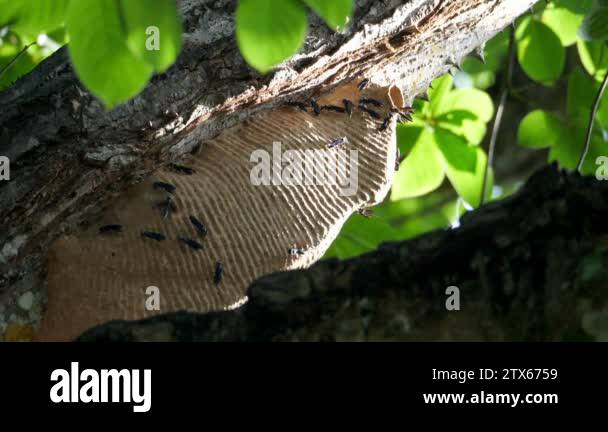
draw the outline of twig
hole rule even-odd
[[[499,105],[497,109],[490,142],[489,146],[487,163],[485,167],[482,185],[480,201],[480,206],[484,204],[488,173],[490,168],[493,164],[495,148],[498,134],[502,121],[507,98],[511,89],[513,73],[515,61],[515,47],[514,30],[510,28],[509,49],[509,53],[507,61],[507,75],[503,83]]]
[[[7,65],[0,70],[0,77],[20,58],[30,47],[36,44],[36,42],[32,42],[24,47]]]
[[[598,111],[601,100],[608,84],[608,73],[606,73],[603,83],[596,97],[591,114],[588,128],[586,138],[585,146],[579,160],[577,167],[577,171],[581,172],[584,162],[589,150],[593,130],[596,116]]]

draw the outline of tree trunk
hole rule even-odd
[[[386,244],[370,254],[346,261],[330,260],[320,262],[305,270],[269,275],[255,282],[248,292],[249,302],[238,310],[207,314],[175,313],[137,322],[112,322],[89,331],[80,337],[82,341],[133,341],[156,340],[191,341],[525,341],[608,340],[608,275],[606,269],[608,258],[608,183],[561,172],[551,165],[536,173],[517,194],[505,200],[489,204],[464,216],[460,228],[430,233],[410,241]],[[460,292],[460,302],[451,302],[454,292]]]
[[[39,288],[43,285],[46,257],[50,244],[59,237],[72,232],[103,209],[129,186],[138,183],[161,167],[192,152],[226,129],[244,121],[262,111],[273,110],[287,100],[321,96],[356,79],[369,78],[379,87],[394,85],[400,88],[408,102],[427,89],[429,83],[509,24],[532,5],[536,0],[464,0],[358,1],[352,28],[346,34],[334,34],[320,20],[313,18],[305,46],[299,54],[267,76],[259,76],[244,63],[235,42],[233,16],[236,1],[181,0],[179,4],[184,23],[184,48],[176,64],[166,73],[154,78],[143,93],[134,100],[109,112],[80,85],[68,61],[67,48],[62,49],[9,89],[0,94],[0,155],[8,156],[11,162],[11,180],[0,185],[0,293],[17,289],[27,279]]]

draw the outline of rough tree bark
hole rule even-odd
[[[517,194],[503,201],[492,203],[466,215],[458,229],[433,232],[411,241],[385,244],[376,251],[348,261],[330,260],[322,261],[305,270],[273,274],[256,281],[248,292],[249,302],[238,310],[207,314],[175,313],[137,322],[111,322],[91,330],[80,337],[81,341],[439,341],[511,341],[608,340],[608,285],[605,264],[608,259],[608,231],[605,220],[608,215],[608,183],[561,172],[551,165],[536,173]],[[457,286],[461,291],[460,310],[446,310],[446,287]]]
[[[158,168],[191,152],[224,129],[240,122],[257,112],[281,105],[287,99],[320,95],[333,88],[364,76],[381,86],[398,85],[409,101],[426,90],[428,84],[527,10],[537,0],[432,0],[388,1],[358,0],[352,28],[346,34],[335,34],[314,17],[302,52],[267,76],[259,76],[243,62],[233,37],[235,0],[180,0],[179,5],[184,21],[184,49],[176,64],[165,74],[155,77],[143,93],[131,102],[108,112],[82,88],[69,64],[67,49],[61,50],[12,87],[0,94],[0,153],[11,159],[11,181],[0,184],[0,293],[15,287],[27,276],[36,275],[43,281],[45,259],[49,244],[59,236],[68,233],[102,209],[125,188],[140,181]]]

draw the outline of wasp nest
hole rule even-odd
[[[125,192],[102,216],[95,226],[59,240],[52,246],[48,260],[49,288],[48,309],[38,334],[38,340],[70,340],[89,327],[111,320],[131,320],[179,310],[204,311],[225,309],[245,301],[247,288],[256,278],[268,273],[305,267],[321,258],[339,232],[343,224],[353,212],[380,203],[389,191],[396,159],[395,119],[391,112],[396,100],[395,91],[371,86],[365,82],[347,85],[316,101],[293,102],[282,108],[262,113],[206,143],[197,155],[161,169],[148,180]],[[285,160],[296,155],[311,155],[310,150],[319,150],[319,155],[334,156],[338,167],[345,170],[335,183],[312,184],[295,171],[286,168]],[[146,307],[150,286],[158,287],[159,309]],[[305,173],[312,168],[304,159],[302,165]],[[270,169],[263,163],[266,154]],[[283,159],[277,152],[278,142]]]

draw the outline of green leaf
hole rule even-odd
[[[608,131],[608,92],[605,92],[600,103],[600,106],[596,117],[596,121],[597,121],[604,132]],[[599,87],[598,90],[599,92]]]
[[[445,96],[450,92],[453,86],[453,78],[449,75],[445,75],[437,79],[432,82],[432,87],[429,91],[429,97],[430,101],[428,105],[432,116],[437,112],[441,112],[444,101]]]
[[[583,16],[590,10],[594,3],[594,0],[554,0],[550,3],[555,3],[556,6],[570,10],[572,12]],[[604,0],[598,0],[601,1],[606,1]]]
[[[548,26],[541,22],[530,17],[525,17],[517,28],[516,35],[518,43],[517,48],[518,59],[522,68],[531,79],[544,84],[550,84],[556,81],[562,74],[565,64],[565,50],[559,38]]]
[[[608,7],[597,7],[592,10],[585,18],[578,33],[581,38],[587,41],[604,41],[608,39]]]
[[[487,161],[487,158],[484,151],[477,146],[468,146],[463,139],[454,135],[449,132],[438,129],[436,132],[437,145],[443,158],[443,164],[446,175],[457,192],[467,203],[473,207],[478,207],[480,202],[483,179],[483,175]],[[492,189],[490,180],[486,187],[486,193]]]
[[[569,169],[574,169],[576,168],[585,143],[586,133],[586,128],[576,128],[564,129],[557,143],[551,147],[549,158],[549,162],[558,161],[562,167]],[[589,152],[583,165],[582,174],[587,175],[594,174],[597,168],[596,161],[599,156],[606,156],[606,144],[602,138],[600,133],[596,130],[592,136]]]
[[[260,72],[265,73],[297,52],[304,42],[307,29],[307,20],[306,9],[300,1],[296,0],[239,0],[236,16],[236,35],[240,50],[246,61]]]
[[[509,33],[504,31],[499,33],[486,44],[485,52],[486,60],[486,64],[490,69],[496,73],[504,67],[504,59],[508,53],[509,43]]]
[[[602,42],[586,42],[582,40],[578,40],[577,46],[580,58],[583,65],[589,74],[596,78],[598,81],[602,80],[605,75],[608,71],[608,46]]]
[[[525,147],[537,149],[553,146],[559,140],[564,128],[563,128],[559,119],[554,114],[541,110],[536,110],[527,114],[525,118],[520,123],[518,131],[518,140],[519,144]]]
[[[591,111],[599,90],[600,84],[589,77],[579,68],[575,68],[572,73],[569,80],[568,85],[567,107],[569,116],[573,119],[574,123],[580,127],[586,128],[589,122]],[[603,118],[606,107],[606,96],[605,94],[600,109],[600,116]]]
[[[0,91],[8,87],[19,78],[32,70],[36,64],[29,53],[25,53],[8,69],[0,76]],[[9,44],[5,43],[0,45],[0,71],[17,56],[23,47],[21,45]]]
[[[120,2],[124,18],[127,44],[132,53],[153,67],[156,72],[163,72],[175,62],[181,48],[181,36],[182,32],[181,21],[178,15],[175,0],[130,0]]]
[[[347,25],[351,18],[354,6],[353,0],[333,0],[329,1],[325,0],[304,0],[317,14],[324,19],[324,20],[332,29],[337,30],[343,29]]]
[[[56,29],[60,27],[64,24],[69,0],[31,0],[27,1],[9,0],[0,0],[0,28],[9,23],[15,32],[30,36],[35,38],[38,34],[48,32]]]
[[[564,47],[574,44],[577,40],[577,32],[584,19],[584,12],[578,12],[571,8],[576,6],[571,2],[557,1],[549,4],[542,14],[542,22],[546,24],[559,38]],[[584,2],[588,2],[588,8],[591,8],[591,0],[574,0],[579,3]]]
[[[91,92],[105,103],[107,107],[112,107],[133,97],[142,91],[152,74],[153,68],[130,51],[127,45],[123,31],[124,27],[124,17],[118,7],[118,3],[113,0],[70,1],[67,15],[66,24],[71,40],[69,47],[71,58],[75,69],[79,77]]]
[[[446,129],[455,134],[464,138],[470,144],[478,145],[483,139],[487,131],[486,124],[493,119],[494,111],[494,105],[492,100],[486,92],[475,89],[460,89],[451,92],[444,96],[443,102],[441,106],[435,113],[435,118],[441,128]]]
[[[402,155],[407,155],[418,141],[422,133],[425,128],[425,125],[417,122],[412,123],[399,123],[397,129],[397,142],[400,151]]]
[[[434,133],[431,129],[425,128],[420,134],[419,138],[408,155],[402,163],[400,168],[394,179],[391,197],[392,201],[423,195],[434,190],[440,186],[445,177],[443,168],[434,137]]]
[[[394,228],[380,218],[375,217],[367,219],[355,213],[344,225],[338,237],[327,252],[325,257],[335,257],[345,259],[360,255],[375,249],[383,242],[397,239],[399,234]]]
[[[579,69],[574,70],[568,85],[568,111],[577,126],[583,128],[587,128],[592,109],[600,89],[601,84],[591,79]],[[595,119],[604,130],[608,129],[608,93],[604,93]]]
[[[470,57],[465,59],[462,66],[463,72],[469,76],[474,87],[478,89],[485,90],[493,86],[496,81],[496,73],[488,66],[483,64],[480,60]]]

